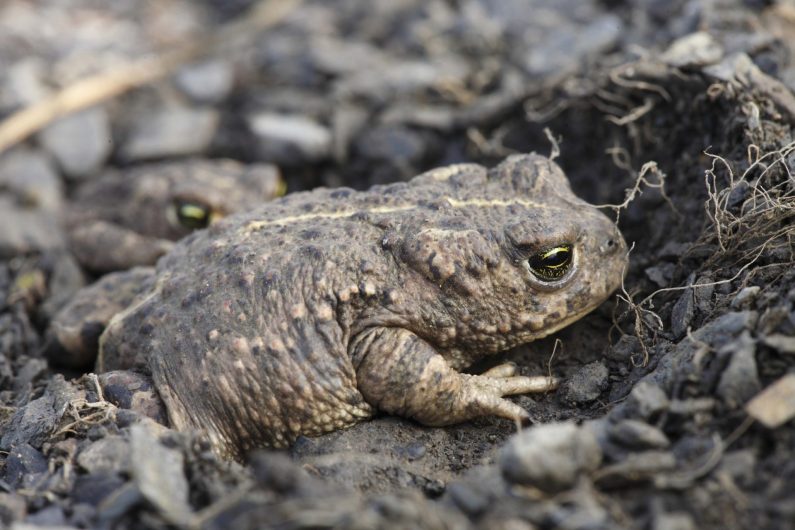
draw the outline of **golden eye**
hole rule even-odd
[[[177,200],[174,205],[177,221],[184,227],[193,230],[205,228],[209,225],[211,216],[210,208],[205,205],[193,202]]]
[[[543,281],[554,281],[563,277],[570,268],[573,255],[572,246],[568,244],[563,244],[550,248],[546,249],[530,257],[528,261],[530,269],[537,278]]]

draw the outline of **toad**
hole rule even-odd
[[[83,266],[96,273],[127,269],[137,265],[151,265],[172,247],[174,241],[197,229],[203,228],[229,214],[251,208],[284,193],[285,187],[275,166],[264,164],[246,165],[230,160],[197,160],[142,165],[122,172],[109,173],[78,188],[66,210],[65,218],[71,251]]]
[[[546,336],[575,321],[602,303],[621,283],[627,262],[626,244],[613,222],[591,205],[574,196],[562,169],[546,158],[533,154],[510,157],[494,169],[466,163],[433,170],[404,183],[376,186],[362,193],[347,189],[323,189],[292,194],[248,212],[226,218],[177,242],[154,268],[141,268],[106,276],[75,299],[75,304],[120,295],[93,324],[101,329],[97,371],[135,369],[150,373],[173,428],[203,430],[222,455],[239,457],[255,447],[286,447],[300,435],[313,436],[354,425],[380,410],[438,427],[489,414],[521,422],[528,412],[505,396],[549,390],[557,384],[553,378],[521,376],[513,365],[503,364],[476,376],[461,372],[475,361]]]

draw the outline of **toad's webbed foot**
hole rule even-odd
[[[517,421],[528,420],[528,414],[522,407],[504,398],[504,396],[551,390],[557,386],[557,380],[549,377],[532,377],[516,376],[516,366],[508,364],[499,365],[480,375],[462,374],[453,369],[442,356],[435,351],[431,345],[409,331],[397,328],[374,328],[363,333],[352,345],[352,356],[357,373],[358,387],[367,401],[381,410],[399,415],[413,418],[427,425],[444,425],[457,423],[479,416],[494,415]]]

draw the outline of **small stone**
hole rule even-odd
[[[608,426],[608,434],[612,440],[627,447],[642,449],[664,449],[670,446],[670,442],[666,435],[659,429],[641,421],[635,420],[623,420]]]
[[[90,445],[82,450],[77,456],[77,464],[89,473],[110,472],[124,473],[129,472],[130,466],[130,459],[129,461],[130,449],[129,444],[125,439],[120,436],[107,436],[94,442]]]
[[[572,422],[536,425],[513,436],[500,453],[499,464],[503,475],[507,481],[533,486],[542,490],[551,492],[564,490],[573,486],[581,475],[597,469],[602,460],[602,453],[595,434],[589,428],[579,427]]]
[[[280,494],[294,494],[299,491],[307,480],[305,473],[287,456],[279,452],[263,451],[257,451],[250,458],[251,467],[256,481],[262,487]]]
[[[637,417],[646,420],[653,417],[669,408],[670,402],[665,392],[657,385],[649,381],[643,380],[634,386],[628,398],[627,405]]]
[[[360,155],[369,159],[382,161],[397,166],[417,163],[424,157],[427,151],[427,143],[420,134],[406,127],[397,126],[382,126],[371,129],[362,134],[356,142],[356,150]]]
[[[689,514],[682,512],[672,512],[670,513],[660,514],[654,517],[652,526],[652,530],[695,530],[698,528],[693,519]]]
[[[662,53],[660,58],[666,63],[675,67],[698,67],[716,63],[722,59],[724,51],[721,45],[717,42],[713,36],[706,32],[697,32],[680,38],[672,43],[666,51]]]
[[[524,63],[525,70],[532,76],[544,77],[555,73],[568,74],[574,72],[588,56],[594,56],[615,46],[620,39],[623,28],[622,20],[614,15],[603,15],[595,17],[586,25],[579,26],[569,25],[549,34],[543,41],[529,47]]]
[[[605,356],[610,359],[613,360],[626,363],[630,363],[633,357],[642,355],[642,350],[640,341],[636,336],[630,335],[622,335],[616,343],[607,349]]]
[[[674,305],[671,316],[671,330],[675,338],[680,338],[685,335],[694,315],[694,311],[695,303],[693,289],[687,288]]]
[[[712,302],[712,297],[715,291],[714,279],[708,273],[698,278],[694,285],[693,295],[696,308],[703,313],[707,313],[711,310]]]
[[[57,218],[54,214],[40,210],[21,207],[11,198],[0,195],[0,224],[3,228],[0,232],[0,257],[7,258],[23,255],[38,253],[47,253],[61,251],[66,247],[65,237]]]
[[[753,449],[741,449],[739,450],[731,451],[724,454],[722,458],[718,469],[718,473],[726,473],[736,481],[743,483],[749,483],[757,476],[755,471],[758,459]]]
[[[23,496],[14,493],[0,492],[0,527],[9,528],[12,522],[21,520],[26,516],[27,510],[27,504]]]
[[[609,372],[606,366],[600,361],[596,361],[580,368],[562,384],[558,394],[559,398],[569,404],[576,405],[589,403],[597,399],[601,394],[609,385]]]
[[[234,68],[229,62],[221,60],[212,60],[187,66],[179,70],[176,76],[176,84],[193,102],[212,104],[220,102],[228,97],[234,85]]]
[[[26,524],[38,528],[44,528],[48,530],[57,530],[70,528],[65,524],[67,523],[63,508],[55,503],[50,505],[28,516],[25,521]]]
[[[40,477],[48,471],[48,465],[47,460],[40,451],[28,444],[21,444],[11,448],[5,461],[4,480],[13,488],[23,488],[32,486],[38,481]]]
[[[795,417],[795,373],[791,373],[782,377],[762,391],[746,404],[745,409],[750,416],[769,428],[777,428]]]
[[[14,198],[17,207],[27,209],[58,213],[63,201],[63,187],[60,178],[49,157],[41,151],[26,149],[15,149],[0,157],[0,190]]]
[[[772,334],[762,337],[763,344],[774,349],[782,354],[795,354],[795,336],[791,336],[782,334]]]
[[[331,154],[332,136],[328,128],[305,116],[263,112],[252,116],[248,123],[251,131],[259,141],[258,152],[261,160],[282,164],[296,165],[301,163],[314,162],[327,158]]]
[[[118,474],[111,472],[101,472],[84,475],[82,474],[76,477],[72,491],[73,499],[75,504],[81,503],[93,506],[97,506],[106,498],[124,485],[126,481]]]
[[[475,517],[483,513],[489,508],[490,500],[488,496],[484,495],[480,492],[466,484],[460,483],[454,483],[448,486],[447,491],[456,506],[469,516]]]
[[[41,132],[38,137],[41,144],[56,160],[65,175],[73,179],[82,179],[90,176],[100,170],[112,150],[113,143],[108,116],[103,107],[95,107],[76,113],[56,121]]]
[[[647,278],[661,288],[668,287],[673,277],[674,272],[676,268],[675,264],[666,262],[662,264],[647,268],[644,272]]]
[[[750,192],[750,185],[747,180],[738,180],[731,189],[727,202],[727,205],[731,208],[738,206],[747,198]]]
[[[135,161],[193,155],[204,152],[210,144],[216,132],[220,118],[218,112],[212,109],[192,108],[173,106],[155,110],[138,118],[129,137],[121,149],[122,155],[126,160]]]
[[[718,348],[731,341],[744,330],[753,328],[758,320],[758,313],[751,311],[738,311],[724,314],[695,331],[692,337],[695,342],[689,340],[683,341],[678,345],[677,350],[681,346],[688,350],[692,350],[695,344],[702,342],[707,344],[714,348]]]
[[[791,336],[795,335],[795,312],[790,311],[789,307],[785,305],[778,305],[770,307],[771,302],[763,302],[762,305],[769,305],[764,312],[759,318],[756,328],[757,334],[764,336],[776,333],[783,333]],[[768,294],[772,296],[777,296],[773,293]]]
[[[0,441],[0,448],[7,450],[12,447],[28,444],[38,448],[44,443],[55,428],[65,412],[67,403],[85,398],[85,393],[79,390],[60,375],[56,375],[49,382],[42,396],[30,402],[15,411],[10,421],[5,425],[6,429]]]
[[[688,417],[700,414],[711,413],[717,405],[717,401],[713,398],[709,397],[705,397],[701,398],[693,398],[677,400],[671,400],[669,410],[672,415],[679,416]]]
[[[184,472],[184,458],[180,450],[168,448],[159,442],[146,424],[135,424],[130,429],[130,437],[132,472],[136,485],[145,499],[168,521],[178,526],[185,526],[191,515],[191,510],[188,500],[189,487]]]
[[[726,345],[719,351],[719,355],[731,355],[728,365],[721,375],[716,392],[730,407],[737,407],[745,403],[760,391],[761,385],[759,380],[755,354],[755,343],[748,331],[743,331],[737,340]]]
[[[58,418],[55,413],[53,396],[47,393],[16,410],[0,442],[0,447],[7,449],[25,444],[30,444],[39,448],[57,425]]]
[[[641,452],[631,453],[623,461],[601,468],[596,478],[596,483],[602,487],[618,487],[640,482],[652,480],[660,473],[674,470],[676,466],[676,459],[673,453],[666,451],[649,450]]]
[[[734,298],[731,303],[731,309],[743,309],[748,307],[757,297],[761,289],[759,286],[749,286],[740,290],[740,291]]]
[[[426,446],[420,442],[413,442],[406,446],[404,450],[404,453],[409,461],[417,460],[421,458],[426,454],[427,450]]]

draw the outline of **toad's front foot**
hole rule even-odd
[[[426,342],[409,331],[395,328],[374,328],[364,333],[354,344],[352,355],[357,371],[358,388],[369,403],[386,412],[413,418],[427,425],[448,425],[487,415],[494,415],[517,421],[528,420],[528,414],[522,407],[504,398],[504,396],[551,390],[557,387],[558,382],[555,378],[516,376],[516,366],[509,364],[499,365],[480,375],[461,374],[449,366],[446,360]]]

